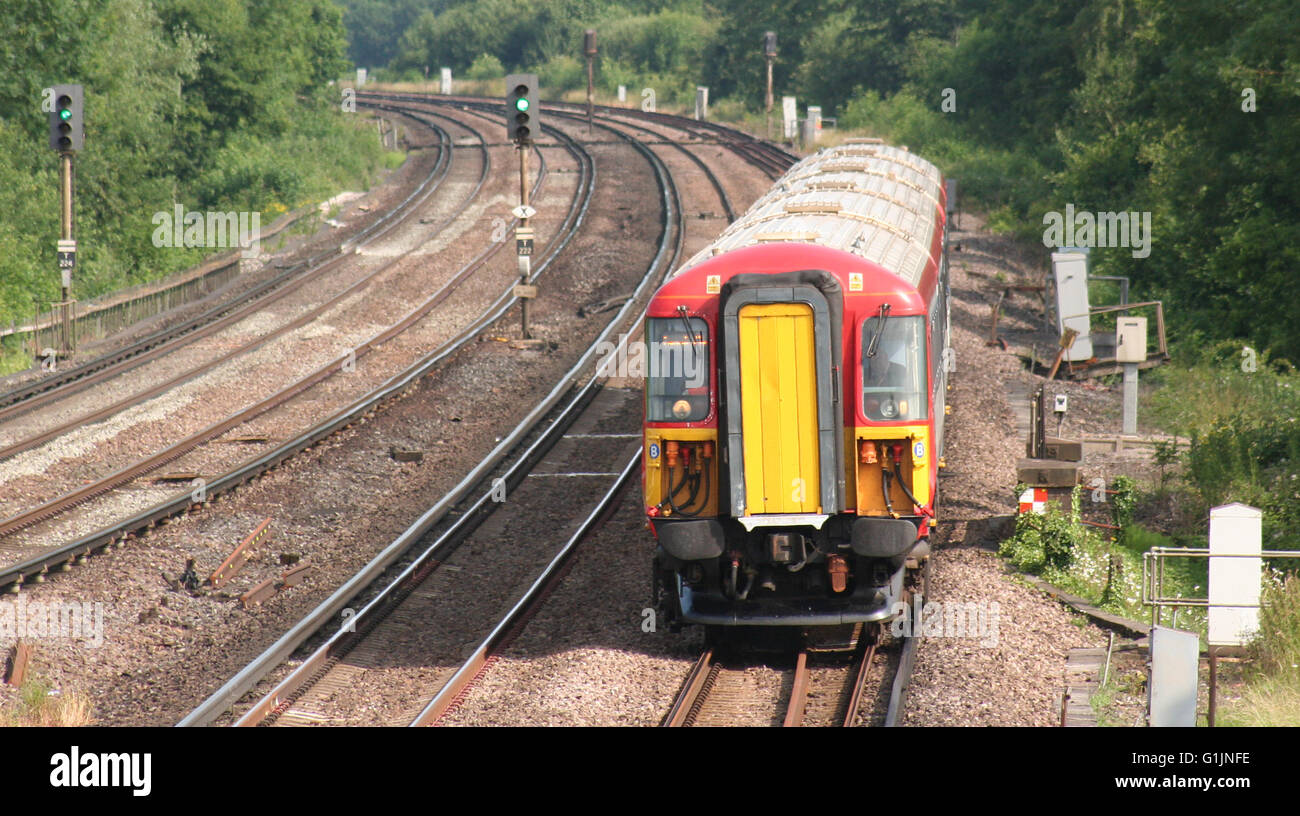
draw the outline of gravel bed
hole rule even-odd
[[[241,401],[268,391],[271,383],[293,379],[295,370],[305,373],[310,363],[319,364],[373,333],[380,325],[372,319],[377,315],[402,314],[403,304],[423,290],[431,290],[445,270],[425,263],[396,266],[307,325],[143,404],[103,421],[77,429],[0,464],[0,485],[6,486],[0,512],[8,516],[30,505],[33,498],[46,498],[63,492],[68,484],[78,484],[110,471],[146,450],[154,450],[231,413]],[[154,383],[176,376],[258,338],[319,304],[378,267],[383,257],[351,256],[348,262],[264,309],[210,337],[188,344],[171,354],[33,412],[13,418],[0,429],[0,441],[12,441],[71,420],[136,393]],[[457,183],[466,192],[473,182],[456,180],[456,176],[476,177],[482,164],[475,158],[457,163],[441,190],[395,234],[377,242],[380,246],[428,231],[418,223],[420,216],[441,218],[452,214]],[[138,430],[143,436],[134,439],[129,433]],[[102,450],[111,441],[111,451]]]
[[[980,637],[924,637],[920,643],[904,720],[906,725],[1050,725],[1059,720],[1059,696],[1065,684],[1065,660],[1071,647],[1105,645],[1102,632],[1040,593],[1015,582],[994,553],[964,542],[968,522],[1015,513],[1016,460],[1024,456],[1024,440],[1007,399],[1006,382],[1021,379],[1022,368],[1016,357],[986,344],[991,306],[997,294],[975,273],[1017,275],[1027,266],[1011,242],[979,232],[979,218],[964,213],[963,230],[950,236],[963,249],[951,255],[953,342],[956,366],[948,401],[954,408],[946,430],[945,457],[948,467],[941,478],[938,541],[932,567],[930,599],[943,604],[984,603],[990,623],[997,602],[997,637],[992,637],[991,625]]]
[[[125,346],[141,338],[182,322],[220,303],[233,303],[254,287],[281,272],[282,268],[334,248],[340,240],[360,233],[406,197],[418,182],[427,176],[436,159],[436,151],[428,150],[413,153],[411,159],[394,170],[380,170],[375,184],[369,192],[346,192],[338,194],[327,204],[337,207],[333,220],[340,225],[306,234],[297,233],[301,225],[310,222],[310,216],[264,243],[261,255],[244,260],[239,275],[224,287],[203,298],[137,322],[106,338],[82,344],[70,364],[76,365]],[[399,116],[403,124],[403,137],[409,146],[420,148],[436,144],[435,134],[423,125]],[[38,367],[0,377],[0,390],[9,390],[46,376]],[[287,285],[292,289],[296,284],[291,281]]]
[[[478,245],[464,241],[431,264],[426,260],[414,265],[422,276],[400,263],[373,283],[364,299],[359,292],[312,324],[119,416],[15,458],[53,456],[77,447],[79,436],[99,441],[113,440],[113,458],[81,442],[82,460],[70,459],[40,474],[11,486],[12,504],[20,506],[66,491],[69,472],[75,484],[97,478],[146,453],[159,450],[193,432],[206,427],[317,368],[338,360],[385,327],[365,319],[383,315],[394,320],[430,293],[479,250]],[[253,424],[272,439],[283,441],[379,384],[437,346],[481,313],[482,307],[514,279],[514,261],[502,254],[412,329],[358,360],[354,371],[342,372]],[[24,538],[27,546],[45,546],[93,530],[122,515],[116,498],[107,497],[73,516],[46,525]],[[230,446],[208,445],[166,466],[166,472],[195,472],[211,476],[243,459],[249,451]],[[478,201],[464,215],[472,222],[482,220],[482,211],[492,202],[503,215],[509,210],[502,195],[488,202]],[[561,178],[548,191],[557,203],[553,212],[563,212],[559,202],[572,195],[571,179]],[[546,239],[561,217],[539,220],[539,235]],[[230,435],[250,435],[249,427],[240,427]],[[174,408],[191,406],[178,416]]]
[[[648,236],[658,235],[658,211],[617,212],[616,199],[651,200],[654,186],[647,165],[623,146],[596,146],[592,148],[604,184],[599,188],[585,227],[543,282],[533,313],[536,333],[550,343],[542,351],[518,352],[488,338],[470,346],[406,397],[387,402],[372,418],[334,436],[199,513],[183,517],[107,557],[96,557],[67,575],[23,590],[33,600],[68,598],[105,603],[105,642],[96,650],[65,639],[44,639],[35,646],[34,671],[61,689],[79,690],[91,696],[97,721],[108,724],[164,725],[174,723],[352,574],[449,488],[517,422],[580,354],[611,315],[577,318],[575,305],[629,292],[654,251]],[[273,518],[270,543],[220,592],[195,597],[169,588],[162,576],[176,576],[189,556],[195,558],[200,575],[212,570],[266,515]],[[282,554],[315,564],[316,571],[306,582],[244,611],[234,599],[257,581],[280,574]],[[424,450],[422,463],[397,463],[387,455],[393,444]],[[518,317],[511,313],[493,331],[513,336]],[[552,165],[572,163],[556,152]]]

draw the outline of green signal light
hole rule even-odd
[[[525,98],[520,98],[516,100],[515,106],[518,111],[525,112],[529,109],[529,101]]]
[[[59,116],[63,121],[67,121],[72,118],[72,113],[69,109],[64,109],[59,111]]]

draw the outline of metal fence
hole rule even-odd
[[[1263,550],[1258,553],[1211,553],[1208,548],[1153,547],[1143,555],[1142,604],[1152,608],[1152,625],[1163,625],[1164,609],[1172,609],[1175,613],[1180,608],[1260,608],[1261,604],[1239,604],[1211,603],[1208,598],[1188,598],[1166,594],[1165,578],[1166,574],[1165,566],[1169,558],[1276,558],[1289,559],[1300,558],[1300,551]]]

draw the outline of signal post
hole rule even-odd
[[[530,301],[537,296],[537,287],[531,279],[531,260],[534,244],[534,234],[529,222],[536,212],[529,203],[529,152],[535,134],[540,135],[540,115],[537,76],[532,74],[516,74],[507,76],[506,118],[507,136],[515,143],[520,159],[520,183],[519,206],[511,211],[519,221],[515,233],[520,281],[514,288],[514,295],[521,301],[521,332],[519,340],[510,343],[514,348],[534,348],[541,345],[543,341],[531,338],[529,323]]]
[[[593,127],[594,97],[593,62],[597,54],[596,33],[595,29],[586,29],[584,39],[584,49],[586,58],[587,80],[587,113],[588,135],[592,135]]]
[[[770,141],[772,137],[771,119],[774,102],[773,85],[773,65],[777,52],[775,32],[767,31],[764,37],[764,52],[766,64],[766,87],[765,104],[767,137]]]
[[[72,275],[75,269],[76,243],[74,236],[74,161],[76,152],[84,147],[84,99],[83,86],[79,84],[65,84],[52,86],[54,105],[49,114],[49,147],[60,154],[60,234],[57,243],[57,259],[61,281],[61,300],[54,305],[59,308],[61,322],[59,353],[66,356],[75,349],[71,292]]]

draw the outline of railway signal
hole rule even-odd
[[[777,54],[776,33],[768,30],[764,36],[764,53],[766,64],[766,87],[765,104],[767,136],[771,140],[771,116],[774,102],[773,87],[773,64]]]
[[[53,85],[54,108],[49,115],[49,145],[51,149],[62,152],[81,150],[84,144],[83,123],[83,86],[78,84]]]
[[[584,40],[584,50],[586,59],[587,77],[587,108],[588,134],[592,134],[594,102],[593,65],[594,59],[597,54],[596,33],[595,29],[586,29]]]
[[[57,244],[57,258],[61,282],[61,300],[56,304],[61,318],[60,352],[70,354],[76,345],[72,329],[72,311],[74,304],[71,298],[71,282],[75,267],[76,245],[74,238],[74,153],[84,148],[84,99],[83,86],[79,84],[60,84],[52,87],[53,107],[49,112],[49,147],[60,154],[60,235]]]
[[[507,137],[520,146],[531,144],[533,140],[541,131],[537,75],[533,74],[516,74],[507,76],[506,119]]]
[[[516,230],[516,243],[519,279],[513,295],[521,300],[521,337],[511,345],[518,348],[531,348],[540,345],[541,341],[532,339],[529,328],[529,302],[537,296],[537,288],[531,279],[531,260],[534,236],[529,220],[536,212],[529,204],[529,147],[541,132],[538,82],[535,74],[516,74],[507,76],[506,116],[507,136],[515,142],[520,157],[520,182],[519,205],[513,212],[519,220]]]

